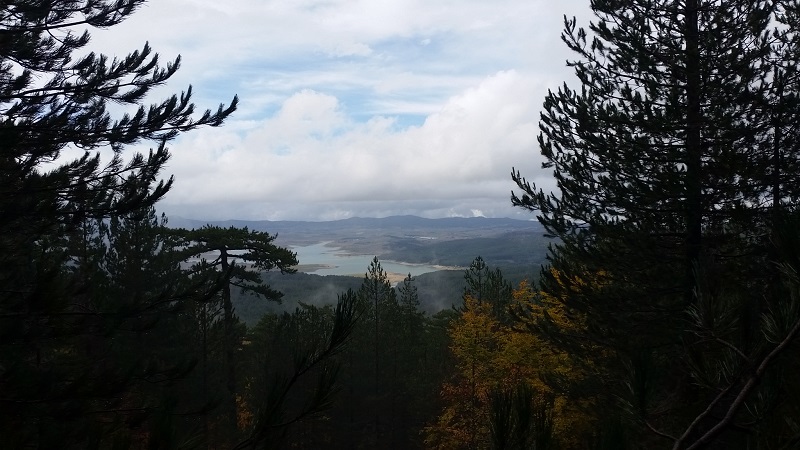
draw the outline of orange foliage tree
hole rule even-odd
[[[569,355],[551,350],[537,334],[535,324],[542,319],[563,327],[567,331],[581,325],[576,319],[565,314],[559,307],[560,303],[533,289],[527,281],[523,281],[512,292],[512,301],[504,314],[516,316],[516,320],[506,323],[498,317],[490,302],[465,295],[461,316],[450,327],[451,350],[457,363],[458,376],[442,386],[442,394],[445,406],[437,421],[426,429],[426,442],[430,448],[445,449],[480,449],[492,447],[491,424],[493,403],[497,398],[496,392],[509,392],[522,385],[529,386],[536,397],[537,404],[549,406],[548,414],[552,421],[552,442],[560,448],[578,447],[574,437],[586,430],[588,419],[579,412],[579,408],[545,382],[549,375],[564,377],[580,377],[584,374],[572,363]]]

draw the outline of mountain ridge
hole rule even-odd
[[[492,264],[537,266],[544,261],[550,240],[545,237],[544,229],[538,222],[507,218],[461,217],[431,219],[408,215],[380,218],[354,218],[317,222],[291,221],[258,221],[240,220],[206,221],[178,218],[169,222],[171,227],[196,228],[208,224],[224,227],[247,227],[251,230],[267,232],[276,237],[275,244],[291,248],[322,243],[352,255],[373,255],[383,259],[412,263],[452,266],[467,266],[476,256],[481,256]]]
[[[426,218],[410,215],[399,215],[380,218],[356,217],[326,221],[304,221],[290,220],[286,221],[233,219],[221,220],[209,220],[189,219],[178,216],[169,218],[168,226],[178,228],[198,228],[208,224],[225,227],[231,226],[240,227],[247,227],[254,230],[275,233],[287,231],[324,231],[328,232],[336,230],[365,228],[365,227],[382,229],[397,228],[423,229],[428,228],[505,229],[506,231],[517,230],[537,231],[542,229],[538,221],[506,218],[466,217]]]

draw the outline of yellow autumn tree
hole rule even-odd
[[[577,400],[568,397],[555,380],[568,380],[572,382],[578,382],[594,375],[591,369],[591,361],[582,360],[579,364],[572,355],[562,350],[557,350],[544,339],[539,325],[544,322],[567,336],[579,332],[585,325],[584,319],[567,311],[561,301],[544,292],[536,291],[526,282],[522,282],[514,292],[514,302],[511,306],[516,320],[509,338],[513,342],[508,351],[521,346],[527,350],[529,369],[527,382],[553,401],[554,434],[559,444],[558,448],[582,448],[587,444],[580,439],[591,434],[591,418],[584,412],[589,405],[590,400]],[[594,353],[599,355],[601,350],[592,346]],[[553,274],[557,279],[561,275]]]
[[[580,408],[552,389],[544,380],[551,374],[570,377],[583,376],[571,362],[569,355],[557,352],[546,346],[536,333],[534,323],[545,317],[567,330],[582,325],[559,309],[560,303],[533,289],[527,281],[523,281],[512,293],[512,302],[507,313],[518,317],[515,321],[504,323],[496,315],[490,303],[466,295],[461,315],[448,330],[452,341],[451,350],[457,363],[458,376],[442,386],[443,410],[435,423],[426,428],[426,442],[429,448],[446,450],[491,448],[490,413],[493,392],[510,391],[523,384],[531,387],[535,394],[552,406],[553,438],[559,448],[578,448],[579,444],[575,439],[588,425],[586,416],[580,413]]]
[[[443,385],[442,396],[446,406],[436,423],[426,429],[426,442],[429,447],[445,450],[468,448],[487,448],[487,406],[489,383],[499,375],[492,362],[501,344],[499,322],[491,313],[491,304],[477,300],[471,296],[465,296],[464,307],[460,317],[448,331],[452,342],[450,348],[457,362],[458,378]]]

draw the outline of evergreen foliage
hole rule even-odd
[[[553,403],[541,398],[535,389],[524,382],[511,388],[495,388],[490,394],[490,402],[491,408],[489,421],[491,436],[491,447],[495,450],[546,450],[550,448],[556,448],[552,439],[553,431]]]
[[[231,288],[235,287],[243,292],[270,300],[279,302],[282,294],[263,283],[261,273],[277,268],[282,273],[294,273],[292,266],[297,264],[296,255],[289,250],[272,244],[276,237],[264,232],[232,227],[226,229],[215,226],[208,225],[199,229],[191,230],[174,230],[173,234],[178,239],[175,245],[181,247],[181,259],[199,258],[199,262],[192,265],[189,272],[193,275],[201,274],[207,277],[218,276],[223,286],[220,293],[223,314],[222,323],[224,328],[226,383],[229,394],[227,406],[233,415],[237,388],[234,355],[241,339],[235,332],[238,320],[234,315]],[[213,257],[210,261],[206,256]]]
[[[339,296],[335,309],[330,307],[320,308],[304,305],[292,314],[285,313],[281,316],[266,316],[250,335],[251,357],[255,366],[247,372],[253,375],[248,379],[247,393],[238,398],[240,426],[250,430],[250,436],[237,445],[236,449],[255,448],[282,448],[290,442],[315,446],[332,445],[328,440],[329,432],[322,423],[305,423],[304,427],[318,427],[321,433],[311,436],[307,435],[308,428],[300,431],[292,429],[293,425],[305,420],[320,417],[333,405],[334,396],[338,390],[337,377],[342,363],[334,357],[343,351],[358,319],[357,295],[351,290]],[[254,411],[241,415],[248,403],[253,406]]]
[[[408,276],[397,289],[392,286],[378,259],[374,257],[356,295],[361,319],[354,328],[350,343],[340,356],[342,388],[338,402],[326,415],[327,425],[322,426],[321,432],[330,439],[329,448],[422,448],[420,431],[437,411],[436,393],[451,367],[447,350],[446,326],[450,317],[441,317],[434,323],[419,311],[414,279]],[[307,438],[296,442],[308,442]]]
[[[796,214],[798,145],[794,131],[797,121],[797,2],[687,0],[680,2],[654,0],[592,1],[596,20],[585,30],[566,17],[562,39],[578,58],[568,64],[574,68],[580,88],[564,86],[547,95],[541,117],[539,143],[546,167],[554,170],[557,192],[547,193],[513,169],[512,177],[522,192],[512,194],[513,204],[536,212],[538,220],[561,242],[551,248],[552,271],[542,271],[543,290],[562,303],[569,315],[586,318],[585,332],[567,333],[550,319],[539,320],[539,329],[552,343],[589,362],[599,344],[607,351],[601,364],[590,367],[598,384],[570,391],[573,396],[595,400],[598,421],[611,410],[626,423],[628,442],[649,446],[732,448],[790,442],[797,433],[785,405],[767,401],[777,392],[787,395],[796,390],[779,376],[770,352],[784,352],[794,339],[790,327],[773,336],[763,326],[773,320],[794,324],[794,314],[785,307],[792,297],[777,269],[787,263],[777,246],[784,218]]]
[[[112,1],[5,1],[0,19],[0,213],[0,289],[0,410],[2,414],[0,434],[10,447],[64,448],[123,445],[136,437],[124,430],[142,422],[140,413],[167,405],[133,387],[143,380],[166,381],[169,363],[117,357],[132,345],[131,337],[149,328],[162,311],[173,307],[177,300],[189,295],[169,282],[154,291],[134,284],[121,286],[115,277],[132,277],[130,263],[152,251],[152,244],[131,242],[130,254],[103,239],[110,234],[121,241],[136,239],[132,223],[152,220],[149,208],[168,191],[173,180],[159,181],[157,176],[170,157],[165,144],[180,133],[202,126],[218,126],[236,109],[236,98],[228,105],[196,115],[190,89],[154,104],[144,103],[149,90],[166,82],[179,69],[179,58],[163,67],[148,45],[119,59],[84,51],[89,43],[91,28],[108,28],[121,22],[142,4],[141,0]],[[122,160],[123,147],[144,141],[156,143],[155,150]],[[141,275],[170,280],[174,266],[156,268],[158,261]],[[111,103],[132,109],[114,118],[109,110]],[[62,158],[64,151],[84,151],[77,159]],[[124,293],[116,302],[111,294]]]
[[[464,277],[466,284],[463,291],[463,298],[470,297],[479,302],[486,302],[490,304],[495,315],[505,322],[508,318],[508,307],[511,303],[512,293],[511,285],[505,279],[500,268],[490,269],[481,256],[477,256],[473,261],[465,272]]]

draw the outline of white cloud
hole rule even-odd
[[[239,111],[221,128],[196,130],[170,144],[173,155],[166,172],[176,174],[176,185],[159,207],[170,213],[199,218],[310,219],[413,214],[431,217],[452,215],[529,216],[510,207],[510,167],[519,167],[528,178],[551,186],[547,173],[541,172],[537,143],[539,109],[548,88],[556,88],[568,74],[562,62],[570,56],[559,39],[563,14],[587,14],[584,1],[504,0],[489,2],[474,0],[236,0],[228,2],[205,0],[152,0],[123,24],[94,34],[94,47],[115,55],[140,48],[146,38],[165,61],[182,53],[184,66],[156,98],[194,85],[199,109],[216,106],[238,93],[242,100]]]
[[[277,210],[284,210],[287,204],[305,206],[306,215],[327,205],[348,205],[346,215],[365,215],[356,206],[362,202],[373,213],[376,203],[384,203],[386,212],[392,212],[392,204],[417,205],[410,212],[429,216],[443,208],[432,200],[466,203],[463,208],[471,215],[484,210],[487,205],[469,205],[470,199],[482,203],[493,201],[499,203],[493,210],[508,210],[508,196],[512,186],[508,175],[512,166],[530,160],[535,148],[537,109],[529,99],[541,94],[541,86],[513,71],[498,73],[449,100],[438,113],[430,115],[421,126],[398,128],[393,117],[376,116],[366,122],[352,120],[335,97],[310,90],[304,90],[287,99],[276,114],[246,131],[235,133],[222,128],[201,130],[173,145],[172,169],[177,179],[175,187],[163,204],[167,210],[194,205],[207,214],[234,214],[242,219],[263,217],[263,209],[247,209],[253,203]],[[216,209],[213,205],[227,203],[227,209]]]

